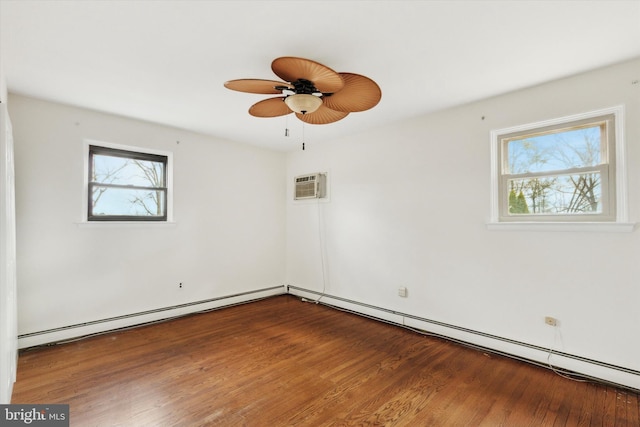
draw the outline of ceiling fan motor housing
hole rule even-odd
[[[314,83],[308,80],[304,79],[299,79],[291,83],[295,89],[296,94],[311,94],[316,96],[320,96],[324,95],[315,87]]]

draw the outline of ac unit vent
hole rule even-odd
[[[306,175],[295,177],[295,192],[294,199],[299,200],[317,198],[325,198],[326,176],[327,175],[320,173]]]

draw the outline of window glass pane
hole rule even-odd
[[[504,172],[512,174],[531,173],[553,171],[583,167],[596,166],[602,163],[601,154],[601,136],[604,125],[599,124],[580,128],[566,129],[551,133],[525,136],[507,141],[507,166],[509,170]]]
[[[164,216],[165,190],[146,190],[123,188],[114,188],[95,185],[92,188],[92,201],[93,205],[92,212],[93,216],[109,215],[128,216]]]
[[[601,194],[601,177],[599,172],[590,172],[588,173],[530,178],[510,179],[507,183],[509,206],[508,215],[555,214],[567,214],[602,213]]]
[[[123,157],[119,157],[104,155],[93,155],[93,172],[92,181],[98,183],[107,184],[130,185],[144,187],[165,187],[164,167],[164,163],[147,160],[140,160]]]

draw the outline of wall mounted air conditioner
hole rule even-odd
[[[300,200],[326,197],[326,174],[320,173],[316,173],[314,174],[303,175],[295,177],[295,189],[294,200]]]

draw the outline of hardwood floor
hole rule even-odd
[[[21,352],[12,403],[69,403],[71,426],[353,426],[640,426],[640,399],[638,394],[604,385],[571,381],[539,367],[471,349],[316,304],[304,303],[292,296],[279,296],[252,303],[129,330],[111,333],[70,343]]]

